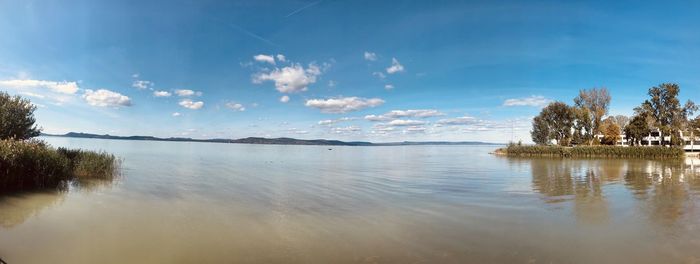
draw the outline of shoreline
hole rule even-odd
[[[515,145],[510,145],[506,147],[494,150],[491,154],[499,156],[518,157],[542,157],[565,158],[625,158],[648,159],[660,160],[681,159],[687,157],[697,157],[700,153],[696,152],[687,152],[680,148],[664,147],[651,147],[641,146],[625,147],[601,145],[591,146],[580,146],[572,147],[527,145],[529,146]]]

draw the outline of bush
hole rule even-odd
[[[580,146],[572,147],[550,146],[542,146],[538,145],[532,146],[527,146],[509,145],[507,148],[497,150],[497,153],[502,153],[509,156],[535,157],[539,156],[550,157],[564,157],[591,158],[595,157],[612,158],[639,158],[648,159],[671,158],[682,158],[685,154],[683,150],[679,148],[659,147],[648,147],[636,146],[630,147],[608,146]]]
[[[35,189],[58,188],[74,180],[87,179],[113,179],[117,172],[118,166],[118,160],[112,155],[90,151],[61,149],[57,150],[40,141],[32,140],[28,141],[14,140],[0,140],[0,192],[30,190]]]
[[[35,118],[33,113],[37,108],[29,100],[16,96],[11,96],[5,92],[0,92],[0,139],[28,139],[40,135],[40,129],[35,124]]]

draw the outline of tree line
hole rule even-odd
[[[553,102],[543,108],[539,115],[534,118],[532,122],[533,127],[531,134],[533,142],[539,145],[549,145],[554,143],[562,146],[581,145],[614,145],[623,133],[631,145],[642,145],[642,139],[650,134],[654,128],[662,132],[661,145],[668,145],[677,146],[683,144],[681,131],[693,131],[700,136],[700,116],[692,118],[693,114],[699,108],[689,99],[683,106],[678,98],[680,87],[673,83],[664,83],[648,89],[649,98],[634,109],[634,115],[630,117],[621,115],[613,116],[608,116],[611,95],[606,88],[596,88],[580,90],[572,105],[559,101]],[[670,140],[665,140],[664,136],[670,136]]]

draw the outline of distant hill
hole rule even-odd
[[[161,138],[150,136],[126,136],[102,135],[86,133],[70,132],[63,135],[41,134],[44,136],[62,137],[85,138],[123,140],[137,140],[160,141],[193,142],[237,143],[242,144],[262,144],[285,145],[318,145],[341,146],[396,146],[419,145],[503,145],[501,144],[491,143],[471,141],[454,142],[438,141],[414,142],[405,141],[403,142],[377,143],[357,141],[349,142],[334,140],[317,139],[311,140],[288,138],[274,138],[252,137],[237,139],[197,139],[177,137]]]

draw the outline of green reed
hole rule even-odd
[[[55,149],[41,141],[35,140],[0,140],[0,192],[19,191],[37,189],[56,188],[75,180],[94,179],[112,180],[118,174],[119,160],[112,155],[104,152],[99,152],[61,148]]]
[[[504,148],[495,151],[509,156],[534,157],[566,157],[589,158],[630,158],[653,159],[672,159],[681,158],[685,156],[684,150],[676,147],[642,146],[623,147],[615,146],[578,146],[572,147],[550,146],[528,145],[520,145],[512,144]]]

